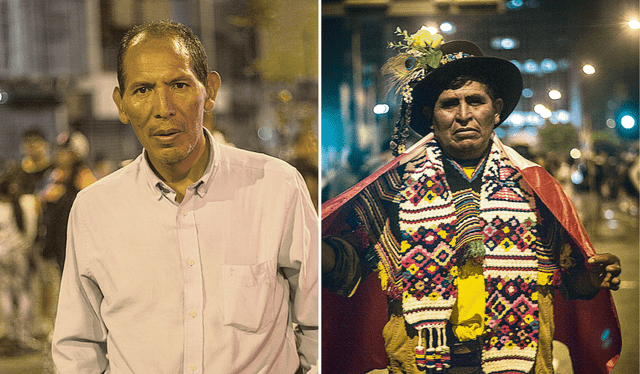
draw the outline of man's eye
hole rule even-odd
[[[477,98],[473,97],[475,98],[469,98],[467,101],[469,105],[481,105],[485,103],[485,100],[482,98]]]
[[[188,87],[186,83],[176,83],[175,86],[176,88],[181,89]]]
[[[148,90],[148,88],[146,87],[141,87],[137,89],[133,92],[136,94],[145,94]]]
[[[457,105],[457,101],[453,101],[454,100],[450,101],[445,101],[441,102],[440,106],[443,108],[449,108],[453,107]]]

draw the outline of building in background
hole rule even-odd
[[[141,148],[130,126],[120,123],[117,110],[111,99],[113,89],[116,85],[116,58],[119,42],[128,28],[143,22],[158,19],[171,19],[191,27],[201,39],[209,57],[210,69],[220,72],[223,84],[216,103],[215,114],[208,119],[209,125],[228,141],[242,148],[267,153],[294,163],[302,159],[317,168],[318,90],[318,3],[313,0],[57,0],[0,0],[0,146],[2,158],[19,158],[19,139],[24,130],[37,126],[53,141],[59,133],[74,130],[82,131],[90,141],[89,161],[110,159],[118,162],[138,156]]]
[[[399,40],[394,34],[397,26],[411,34],[426,26],[443,35],[446,41],[460,39],[469,40],[479,45],[486,55],[500,57],[514,62],[523,73],[524,87],[522,97],[515,111],[495,132],[508,144],[526,146],[537,152],[556,152],[565,159],[572,148],[582,149],[585,156],[603,140],[619,145],[637,138],[638,66],[638,30],[630,28],[627,21],[638,17],[638,2],[633,0],[599,1],[556,0],[361,0],[323,0],[322,5],[322,141],[323,199],[331,198],[348,186],[336,187],[344,177],[342,170],[352,167],[351,174],[367,174],[389,158],[388,145],[400,104],[392,94],[386,94],[379,72],[385,61],[398,52],[387,47],[389,42]],[[635,104],[635,127],[630,136],[620,135],[620,109]],[[596,74],[586,75],[582,69],[585,64],[595,65]]]

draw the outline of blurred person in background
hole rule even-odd
[[[59,134],[53,169],[49,176],[48,183],[42,193],[41,199],[43,206],[44,217],[43,221],[46,231],[44,238],[42,254],[44,258],[55,260],[61,272],[64,264],[66,245],[67,223],[72,204],[76,197],[77,193],[92,184],[96,179],[86,163],[85,158],[88,153],[88,142],[85,136],[77,131],[70,135],[66,133]]]
[[[638,155],[638,150],[634,149],[623,153],[621,162],[616,166],[617,176],[617,180],[619,184],[620,194],[620,202],[622,210],[636,216],[638,215],[638,203],[640,195],[640,159]]]
[[[118,56],[118,85],[112,93],[122,122],[131,125],[144,150],[133,162],[79,192],[70,214],[68,243],[52,349],[54,362],[59,373],[237,373],[317,373],[318,337],[318,218],[301,174],[280,159],[219,144],[204,126],[204,114],[212,112],[221,82],[219,74],[209,70],[203,45],[189,28],[171,21],[157,21],[134,27],[123,38]]]
[[[50,172],[53,166],[50,153],[50,144],[42,130],[36,126],[27,130],[23,133],[20,148],[24,156],[21,161],[21,168],[26,174],[24,186],[26,193],[34,193],[37,195],[44,187],[48,173]]]
[[[116,170],[117,170],[118,166],[116,162],[110,159],[102,154],[96,156],[94,161],[94,165],[92,169],[96,179],[101,179]]]
[[[29,182],[20,179],[25,176],[18,168],[5,170],[0,177],[0,298],[5,329],[10,349],[0,352],[9,355],[17,355],[32,352],[43,348],[34,337],[33,324],[34,311],[31,290],[31,266],[33,262],[40,210],[40,205],[35,195],[30,193],[24,193],[21,184]]]

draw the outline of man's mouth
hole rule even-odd
[[[455,136],[456,135],[461,134],[463,135],[473,133],[477,133],[479,132],[475,129],[471,128],[464,128],[454,131]]]
[[[176,129],[167,129],[165,130],[159,130],[153,133],[153,137],[154,137],[162,141],[167,141],[172,140],[180,134],[180,131]]]

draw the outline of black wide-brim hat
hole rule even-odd
[[[405,110],[408,115],[407,125],[423,137],[432,131],[431,120],[426,117],[423,110],[425,106],[433,107],[438,97],[444,90],[445,86],[457,78],[464,76],[475,77],[487,83],[493,91],[494,99],[502,99],[504,104],[497,127],[512,113],[519,101],[523,87],[522,75],[517,67],[509,61],[501,58],[485,56],[480,48],[472,42],[459,40],[443,43],[440,49],[443,53],[442,61],[438,67],[426,73],[424,78],[409,83],[412,89],[412,102],[408,104],[403,101],[403,105],[409,105]]]

